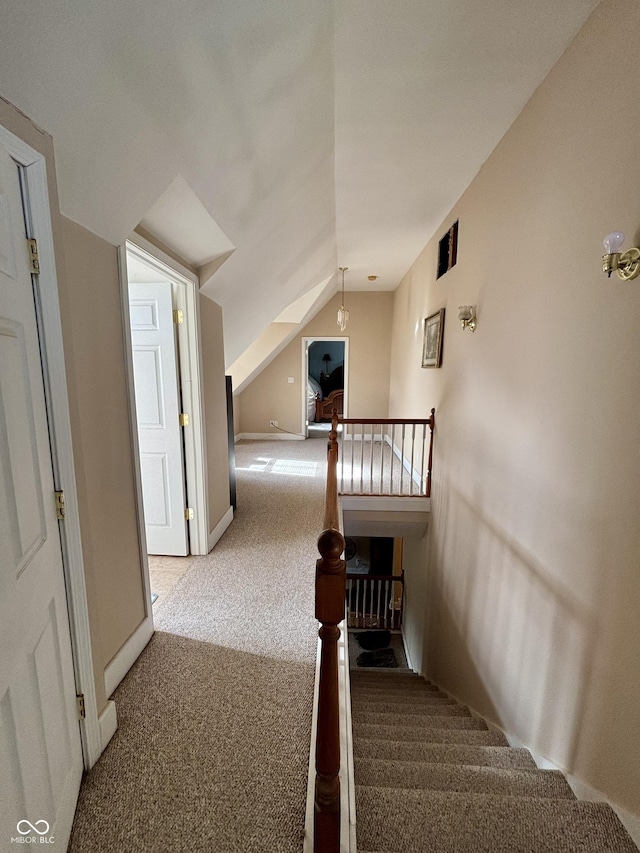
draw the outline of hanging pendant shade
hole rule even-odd
[[[344,307],[344,273],[349,268],[343,267],[338,268],[342,274],[341,297],[341,305],[337,313],[337,324],[342,332],[345,330],[349,319],[349,310]]]

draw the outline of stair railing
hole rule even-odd
[[[338,666],[338,643],[340,636],[339,624],[345,617],[346,564],[341,558],[345,544],[340,528],[337,477],[338,450],[337,416],[334,411],[328,445],[328,460],[325,502],[324,529],[318,540],[319,558],[316,563],[315,616],[321,624],[319,631],[320,645],[320,665],[315,763],[316,767],[314,798],[314,853],[338,853],[340,846],[341,795],[340,790],[340,720]]]
[[[343,457],[339,488],[338,459],[338,425],[343,424],[352,440],[360,427],[360,493],[430,497],[431,487],[432,449],[435,409],[427,420],[393,420],[341,419],[334,409],[328,444],[324,528],[318,540],[319,558],[316,563],[315,606],[316,619],[320,622],[319,637],[320,656],[315,751],[315,777],[313,789],[313,853],[339,853],[346,826],[341,829],[341,753],[339,663],[340,623],[345,619],[346,565],[342,557],[345,541],[341,531],[339,495],[345,492],[344,461]],[[371,453],[367,460],[370,475],[365,493],[365,442],[371,446]],[[381,472],[378,468],[373,446],[378,444],[390,446],[390,452],[384,449],[379,459]],[[403,582],[401,577],[392,576],[392,585]],[[389,476],[385,476],[385,460],[388,466]],[[427,428],[430,434],[427,454]],[[351,494],[356,493],[351,479]],[[408,491],[403,488],[406,479]],[[354,467],[352,455],[352,479]]]
[[[404,575],[373,575],[347,572],[346,577],[347,624],[348,628],[369,629],[400,630],[402,622],[404,583]]]
[[[338,418],[337,424],[342,425],[342,436],[339,471],[339,493],[345,495],[376,495],[412,497],[431,497],[431,484],[435,409],[431,409],[430,419],[372,419]]]

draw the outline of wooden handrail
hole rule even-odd
[[[398,419],[368,418],[346,418],[338,417],[338,424],[354,424],[375,425],[379,424],[384,425],[399,425],[411,423],[411,424],[428,425],[432,425],[432,418],[424,419],[408,419],[410,418]],[[435,412],[435,409],[432,409],[432,416]]]
[[[346,543],[339,529],[337,479],[337,416],[334,411],[328,447],[327,484],[325,498],[324,530],[318,540],[319,559],[316,564],[316,593],[315,616],[321,624],[319,635],[321,645],[316,746],[316,767],[314,809],[314,853],[338,853],[340,846],[340,729],[338,673],[338,642],[340,635],[339,623],[344,619],[346,590],[345,563],[341,558]]]
[[[364,574],[347,572],[345,577],[349,580],[380,581],[390,581],[400,583],[404,583],[404,575],[380,575]]]

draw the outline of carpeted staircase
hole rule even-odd
[[[357,841],[359,853],[552,853],[639,853],[612,809],[607,804],[578,801],[560,771],[538,770],[528,750],[510,748],[504,736],[414,673],[351,671],[351,683],[357,818]]]

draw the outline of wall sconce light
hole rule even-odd
[[[463,331],[467,328],[474,332],[477,326],[477,320],[475,306],[459,306],[459,313],[458,317],[461,323]]]
[[[602,259],[603,265],[603,271],[610,277],[612,272],[615,270],[621,279],[627,281],[636,278],[640,273],[640,249],[636,247],[632,247],[622,254],[619,252],[626,236],[621,232],[612,232],[605,237],[603,241],[603,245],[605,249],[605,254]]]

